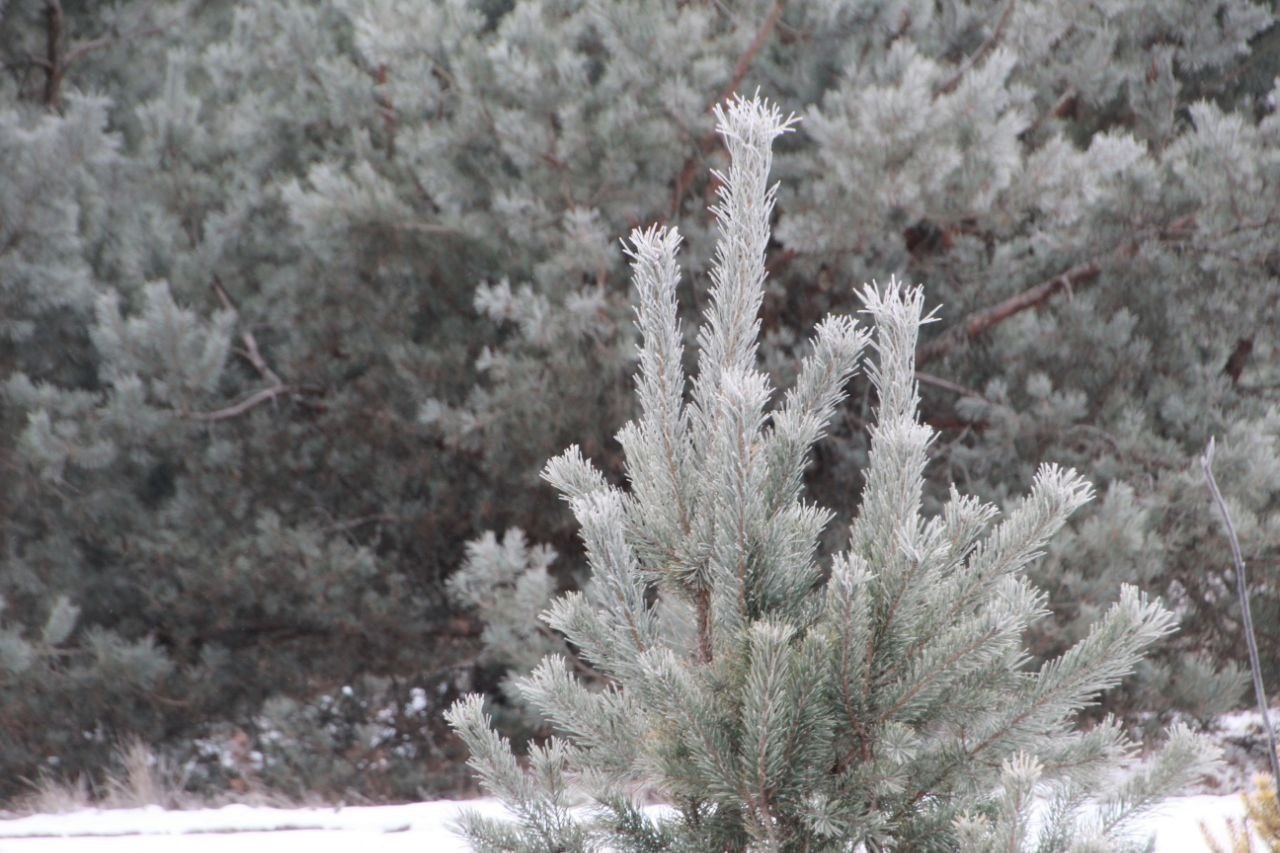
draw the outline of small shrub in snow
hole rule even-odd
[[[569,641],[593,679],[584,684],[566,656],[550,655],[514,687],[559,733],[531,750],[526,770],[491,727],[479,695],[455,703],[448,717],[469,748],[481,782],[516,814],[515,824],[469,815],[461,829],[480,850],[847,850],[1109,849],[1123,844],[1127,820],[1213,763],[1206,740],[1176,727],[1164,752],[1131,774],[1115,772],[1134,748],[1113,720],[1079,731],[1072,716],[1129,673],[1150,645],[1173,630],[1174,615],[1131,586],[1063,656],[1031,668],[1023,633],[1045,614],[1045,595],[1028,580],[1027,568],[1092,490],[1075,472],[1044,465],[1025,499],[998,521],[996,508],[953,491],[939,515],[922,513],[923,477],[933,430],[918,422],[915,356],[925,297],[919,288],[869,286],[860,294],[876,335],[844,316],[821,321],[792,388],[779,397],[757,365],[757,341],[774,191],[767,183],[773,141],[791,125],[760,100],[735,100],[718,112],[719,130],[732,156],[714,209],[720,232],[708,308],[698,334],[698,376],[687,383],[676,301],[679,235],[672,229],[635,230],[630,240],[642,345],[636,382],[640,414],[616,436],[626,456],[627,489],[612,485],[573,447],[547,464],[543,476],[561,491],[578,520],[593,576],[587,589],[555,599],[542,618]],[[837,408],[868,344],[876,357],[867,369],[879,398],[861,502],[843,551],[819,560],[819,538],[832,516],[801,498],[806,461]],[[640,806],[651,795],[672,804],[667,814],[646,813]],[[1030,805],[1040,796],[1049,806],[1033,829]],[[568,810],[584,797],[594,808],[585,821]]]

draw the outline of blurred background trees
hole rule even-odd
[[[687,237],[690,318],[705,302],[712,168],[723,165],[709,107],[731,92],[760,90],[805,121],[777,150],[780,197],[765,305],[763,359],[780,387],[818,317],[855,308],[854,287],[873,276],[921,281],[940,314],[919,350],[924,417],[939,433],[930,474],[1002,505],[1024,492],[1040,460],[1075,466],[1104,496],[1056,540],[1037,570],[1056,614],[1030,640],[1046,656],[1068,647],[1129,580],[1166,597],[1183,629],[1109,706],[1136,721],[1176,711],[1205,721],[1237,701],[1243,652],[1222,542],[1194,461],[1209,435],[1219,436],[1218,467],[1256,583],[1254,606],[1272,682],[1280,675],[1280,334],[1280,35],[1274,2],[966,2],[677,3],[354,0],[261,2],[0,0],[0,657],[0,797],[43,775],[97,774],[123,739],[136,735],[190,768],[189,783],[402,798],[454,788],[464,777],[438,714],[462,688],[492,689],[550,638],[528,620],[529,610],[581,572],[569,513],[535,477],[544,461],[574,440],[613,477],[621,474],[612,435],[630,415],[635,346],[620,237],[638,224],[675,223]],[[871,389],[860,379],[807,474],[810,497],[846,517],[860,490]]]

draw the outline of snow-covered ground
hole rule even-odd
[[[463,802],[441,801],[406,805],[328,809],[280,809],[234,805],[218,809],[167,811],[157,808],[83,811],[60,815],[38,815],[0,820],[0,853],[168,853],[285,853],[304,850],[308,853],[448,853],[467,850],[447,826],[460,807],[470,807],[491,815],[502,815],[501,805],[489,799]],[[1224,839],[1226,817],[1239,817],[1243,811],[1239,796],[1192,796],[1173,799],[1141,822],[1141,831],[1156,834],[1156,853],[1202,853],[1208,849],[1199,829],[1202,820]]]
[[[282,809],[233,805],[217,809],[168,811],[158,808],[83,811],[60,815],[39,815],[0,821],[0,853],[154,853],[177,850],[194,853],[274,853],[297,850],[319,853],[343,851],[441,853],[467,850],[447,826],[458,810],[459,802],[441,801],[406,805],[328,809]],[[467,804],[490,813],[502,814],[501,808],[495,801],[475,801]]]

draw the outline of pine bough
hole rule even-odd
[[[1123,772],[1134,748],[1113,720],[1080,732],[1072,716],[1131,671],[1147,647],[1174,629],[1173,615],[1131,587],[1067,654],[1033,671],[1021,637],[1044,613],[1044,595],[1027,581],[1026,568],[1092,490],[1076,473],[1046,464],[1023,502],[998,521],[996,509],[954,491],[940,516],[925,518],[920,504],[931,430],[916,420],[915,352],[924,299],[920,288],[867,286],[861,294],[875,337],[850,318],[830,316],[819,325],[795,384],[771,410],[772,387],[756,364],[765,252],[776,187],[767,185],[772,142],[794,123],[760,100],[734,99],[716,114],[731,159],[714,208],[720,231],[708,309],[698,336],[698,374],[687,386],[676,300],[679,235],[666,227],[634,231],[629,249],[638,295],[640,417],[620,430],[630,488],[615,488],[572,447],[545,467],[544,477],[564,495],[580,523],[593,579],[585,591],[563,595],[542,615],[599,677],[582,683],[563,656],[547,656],[515,689],[561,733],[531,750],[525,768],[491,726],[479,695],[462,699],[449,713],[483,785],[517,817],[508,823],[467,814],[459,826],[477,850],[1124,850],[1126,820],[1204,771],[1215,759],[1206,741],[1176,726],[1163,753]],[[817,540],[831,516],[801,499],[804,467],[868,346],[877,356],[867,370],[879,396],[865,487],[846,551],[820,563]],[[669,808],[644,809],[655,798]]]

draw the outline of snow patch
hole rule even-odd
[[[60,815],[38,815],[0,820],[0,853],[159,853],[175,849],[173,836],[182,834],[181,850],[193,853],[277,853],[294,849],[320,853],[366,849],[389,853],[451,853],[468,849],[449,827],[461,808],[472,809],[496,818],[508,814],[496,800],[482,799],[466,801],[440,801],[392,806],[282,809],[233,805],[217,809],[167,811],[157,807],[114,810],[92,810]],[[1155,853],[1201,853],[1208,848],[1199,829],[1202,821],[1216,837],[1225,838],[1226,818],[1240,819],[1244,810],[1239,796],[1200,796],[1173,798],[1137,823],[1134,836],[1155,833]]]

